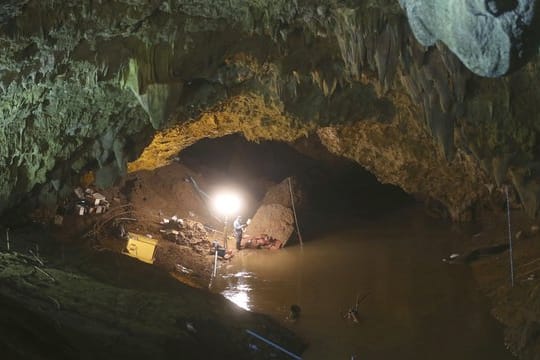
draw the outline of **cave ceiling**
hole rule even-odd
[[[332,153],[352,159],[373,173],[381,182],[398,185],[408,192],[441,203],[453,219],[468,219],[472,209],[485,202],[502,184],[510,184],[518,200],[532,217],[537,215],[540,191],[540,149],[537,138],[540,127],[540,82],[537,1],[476,1],[338,0],[299,1],[283,0],[149,0],[61,0],[13,0],[0,3],[0,204],[0,211],[30,198],[49,205],[72,191],[83,173],[92,169],[98,186],[108,186],[129,170],[151,169],[169,162],[179,151],[201,139],[241,132],[250,141],[274,140],[292,143],[305,136],[317,137]]]

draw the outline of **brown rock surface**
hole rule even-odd
[[[292,210],[279,204],[265,204],[258,209],[251,222],[245,231],[245,234],[255,237],[265,234],[282,242],[286,242],[292,234],[294,230],[294,222]]]
[[[320,0],[316,3],[281,0],[252,2],[221,0],[202,2],[112,1],[99,5],[71,0],[52,2],[14,0],[0,6],[0,40],[4,52],[0,60],[0,170],[0,210],[21,202],[31,190],[40,203],[52,205],[76,185],[80,174],[93,168],[98,186],[106,188],[129,169],[153,169],[167,163],[181,150],[205,137],[217,137],[240,132],[250,141],[275,140],[290,142],[317,133],[334,153],[348,157],[371,171],[381,180],[445,205],[449,216],[456,220],[470,219],[472,209],[488,202],[490,194],[487,190],[508,182],[514,187],[525,210],[533,217],[538,211],[540,189],[537,185],[539,80],[538,57],[533,57],[502,79],[483,79],[469,72],[447,48],[439,44],[426,49],[418,44],[397,1],[382,0],[362,2]],[[333,133],[341,145],[328,138]]]
[[[292,208],[291,200],[291,196],[289,184],[289,178],[286,178],[280,183],[276,185],[269,188],[262,201],[262,204],[279,204],[283,206],[288,208]],[[291,178],[291,184],[293,193],[294,205],[297,207],[301,206],[305,196],[300,189],[298,183],[295,178]]]
[[[484,79],[471,73],[444,45],[420,46],[412,34],[406,19],[396,0],[350,1],[343,0],[293,1],[288,0],[256,1],[224,0],[192,1],[148,1],[136,0],[80,1],[7,0],[0,3],[0,203],[0,212],[21,203],[54,205],[77,185],[81,174],[94,169],[98,187],[107,187],[130,169],[154,169],[169,162],[179,151],[205,137],[217,137],[239,132],[252,142],[266,139],[290,142],[315,133],[333,153],[352,159],[369,170],[382,182],[398,185],[406,191],[444,205],[448,216],[455,220],[471,220],[474,210],[488,205],[504,183],[510,186],[516,202],[533,218],[540,208],[540,61],[537,41],[533,53],[503,78]],[[265,211],[276,211],[276,217],[289,219],[290,213],[271,203]],[[159,220],[159,206],[151,206],[146,218]],[[149,208],[149,198],[140,197],[141,209]],[[173,216],[177,207],[161,210]],[[169,194],[176,191],[172,183]]]

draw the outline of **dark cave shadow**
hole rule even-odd
[[[518,0],[485,0],[485,4],[487,9],[494,15],[497,16],[504,13],[512,10],[516,8],[518,4]]]
[[[530,26],[528,26],[524,32],[522,41],[523,47],[523,55],[519,58],[514,59],[509,74],[513,73],[521,68],[538,56],[538,50],[540,46],[540,0],[535,0],[533,6],[535,10]]]

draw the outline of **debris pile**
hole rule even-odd
[[[115,238],[119,238],[126,241],[128,237],[128,233],[126,226],[128,222],[135,223],[137,222],[136,214],[133,210],[131,204],[125,204],[110,207],[104,215],[95,220],[92,229],[85,234],[86,238],[93,239],[96,243],[100,243],[102,239],[111,236]],[[139,229],[131,228],[134,231],[139,231]]]
[[[208,239],[208,233],[202,223],[188,219],[182,219],[174,216],[170,218],[164,218],[159,222],[162,226],[161,232],[165,240],[171,241],[181,245],[187,245],[192,247],[197,252],[201,254],[204,253],[208,253],[211,247],[211,243]]]
[[[244,237],[243,248],[259,249],[263,249],[276,250],[281,248],[283,243],[279,240],[272,237],[267,234],[262,234],[259,236],[254,237],[246,236]]]
[[[90,188],[86,188],[83,192],[83,188],[78,187],[74,189],[75,196],[77,196],[78,200],[75,206],[75,213],[80,216],[88,214],[101,214],[105,212],[109,209],[110,205],[105,196],[97,192]]]

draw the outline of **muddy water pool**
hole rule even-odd
[[[470,271],[466,265],[449,265],[441,260],[451,253],[455,243],[470,235],[453,232],[449,224],[428,219],[419,210],[404,209],[393,213],[368,220],[350,219],[334,223],[316,236],[305,239],[303,249],[296,245],[279,251],[242,250],[231,262],[220,267],[214,289],[243,308],[272,316],[305,338],[310,345],[303,355],[304,359],[353,359],[514,359],[505,349],[501,326],[490,316],[488,300],[478,292]],[[342,318],[343,313],[355,304],[357,296],[364,299],[358,306],[359,324]],[[294,324],[286,320],[291,304],[298,304],[301,308],[301,316]]]

